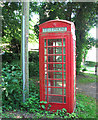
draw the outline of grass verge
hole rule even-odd
[[[68,118],[68,115],[72,117],[74,114],[74,117],[77,116],[75,117],[80,119],[81,118],[85,119],[83,118],[96,118],[96,100],[93,98],[86,95],[85,95],[78,93],[76,97],[77,102],[76,103],[76,108],[75,113],[71,114],[66,114],[68,113],[65,114],[61,112],[59,114],[57,113],[51,113],[47,111],[43,111],[39,109],[38,108],[37,112],[32,112],[30,113],[26,111],[16,111],[18,110],[11,111],[7,111],[2,113],[2,118],[34,118],[32,119],[41,118],[50,118],[48,119],[57,118],[59,119],[64,118]]]
[[[77,75],[77,82],[82,83],[91,83],[96,82],[96,75],[88,73],[79,73],[81,74]]]
[[[78,118],[96,118],[96,99],[88,96],[87,95],[79,94],[78,92],[76,99],[77,97],[77,100],[76,105],[77,103],[76,108],[77,106],[76,110],[77,115],[78,113]]]

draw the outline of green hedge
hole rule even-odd
[[[30,51],[29,54],[29,76],[30,78],[34,76],[39,76],[39,52],[34,51]]]
[[[89,61],[85,61],[85,65],[86,65],[90,67],[95,67],[96,63],[97,62]]]

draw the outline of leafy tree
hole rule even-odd
[[[38,26],[38,25],[46,21],[58,18],[61,19],[65,19],[74,22],[76,27],[77,48],[77,72],[78,74],[81,66],[81,64],[82,58],[87,51],[91,46],[95,44],[94,39],[88,37],[88,32],[95,24],[96,26],[96,15],[97,3],[91,2],[88,3],[84,2],[45,2],[40,3],[40,4],[36,2],[30,2],[30,20],[31,18],[31,12],[39,13],[40,17],[39,23],[35,26],[36,35],[38,36],[38,31],[39,33]],[[10,50],[14,52],[12,53],[19,53],[20,51],[21,33],[21,2],[3,2],[2,13],[3,17],[2,26],[2,30],[3,42],[9,42],[11,45]],[[33,39],[37,39],[33,36],[35,35],[30,35],[30,41],[33,37]],[[30,29],[32,29],[33,30],[31,26],[32,26],[31,24]]]
[[[83,55],[83,51],[87,50],[93,46],[95,42],[94,43],[94,39],[90,38],[88,38],[88,32],[95,24],[96,26],[96,10],[97,6],[96,3],[88,3],[90,4],[83,2],[85,3],[78,3],[78,7],[79,6],[76,10],[76,14],[74,20],[75,18],[76,31],[77,45],[76,43],[77,51],[77,72],[79,73],[80,68],[81,66],[82,58],[84,54]]]
[[[21,3],[19,2],[20,3],[14,2],[3,2],[2,13],[3,17],[2,24],[2,37],[3,37],[2,41],[3,43],[7,42],[11,44],[10,49],[12,51],[14,52],[12,53],[18,53],[20,52],[21,32]]]
[[[97,3],[89,2],[90,3],[82,2],[79,3],[78,1],[77,3],[73,2],[50,2],[48,3],[44,2],[46,3],[40,3],[39,10],[40,19],[39,22],[40,24],[46,21],[58,18],[60,19],[64,19],[74,22],[76,27],[76,35],[77,43],[76,41],[77,53],[77,74],[78,74],[81,67],[81,64],[84,53],[85,55],[87,54],[87,50],[92,46],[95,44],[95,40],[93,38],[89,37],[88,32],[92,27],[96,25],[96,15]],[[38,33],[38,25],[36,25],[35,28],[36,33]]]
[[[2,43],[9,43],[10,45],[9,50],[13,52],[14,53],[18,53],[18,54],[20,53],[21,41],[21,32],[22,16],[22,3],[20,2],[3,2],[2,5],[2,17],[3,15],[2,24]],[[32,14],[31,13],[35,11],[36,14],[38,7],[37,9],[37,4],[35,1],[34,3],[30,2],[30,7],[29,12],[30,10],[30,15],[29,20],[31,21]],[[29,39],[31,42],[31,38],[33,40],[36,40],[36,38],[34,34],[30,34],[30,39]],[[30,30],[34,31],[33,30],[32,25],[30,23]]]

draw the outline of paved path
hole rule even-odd
[[[76,91],[79,92],[83,93],[89,96],[96,98],[96,82],[87,84],[80,83],[82,84],[78,83],[77,83],[76,87]]]

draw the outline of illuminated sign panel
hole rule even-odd
[[[50,32],[62,32],[67,31],[67,27],[59,27],[57,28],[43,28],[43,33]]]

